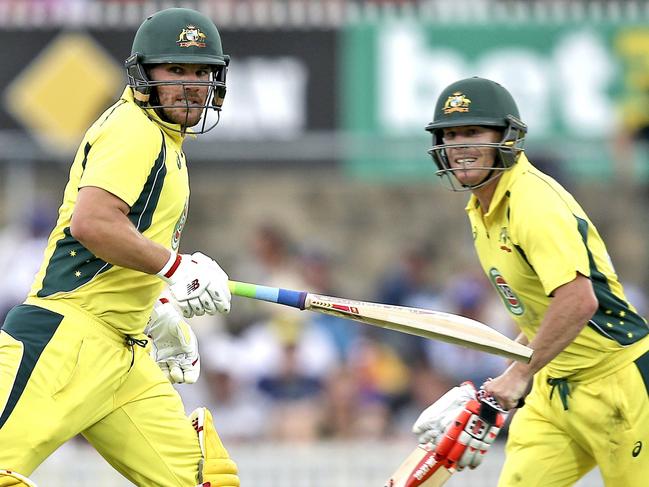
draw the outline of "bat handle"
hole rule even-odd
[[[305,305],[308,293],[304,291],[297,291],[274,287],[259,285],[229,280],[229,289],[233,295],[280,304],[303,310],[305,309]]]

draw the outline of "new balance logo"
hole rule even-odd
[[[197,290],[200,286],[199,281],[198,279],[194,279],[194,280],[187,284],[187,293],[189,294]]]

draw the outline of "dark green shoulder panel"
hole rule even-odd
[[[70,233],[70,228],[66,227],[63,232],[65,236],[57,242],[55,250],[49,261],[43,281],[42,288],[38,291],[37,296],[46,297],[59,292],[68,292],[78,288],[113,266],[98,258],[76,240]]]
[[[162,141],[159,153],[140,195],[130,210],[128,217],[137,229],[142,232],[150,227],[154,213],[159,201],[167,171],[165,163],[166,155],[166,150],[164,134],[162,134]]]
[[[638,341],[649,333],[649,327],[644,319],[632,310],[628,302],[621,299],[612,292],[606,277],[597,267],[587,242],[588,228],[588,222],[576,216],[578,228],[588,252],[589,264],[594,291],[599,303],[598,309],[589,322],[589,326],[600,334],[622,345],[629,345]]]
[[[80,287],[110,269],[112,265],[97,257],[74,238],[70,232],[70,228],[66,227],[63,232],[64,236],[56,243],[56,247],[48,264],[43,281],[42,287],[36,294],[40,297],[47,297],[59,292],[70,292]],[[141,233],[150,227],[162,190],[166,174],[165,160],[166,150],[163,136],[160,150],[141,193],[131,209],[128,218]],[[86,156],[91,149],[88,145],[86,149]]]

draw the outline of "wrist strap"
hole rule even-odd
[[[171,252],[169,259],[163,267],[156,275],[164,280],[168,280],[175,272],[180,264],[182,260],[182,255]]]

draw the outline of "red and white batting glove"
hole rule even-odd
[[[466,403],[476,397],[476,389],[472,382],[467,381],[458,386],[454,387],[422,412],[414,424],[412,430],[418,437],[419,444],[428,445],[430,449],[434,449],[442,436],[449,426],[463,409]]]
[[[228,284],[228,276],[214,260],[198,251],[192,255],[172,253],[168,263],[156,274],[168,284],[171,295],[186,319],[195,315],[200,316],[206,313],[213,314],[217,312],[229,313],[231,296]]]
[[[156,301],[148,324],[144,331],[152,340],[151,356],[171,383],[195,383],[198,379],[200,372],[200,362],[197,339],[192,329],[182,318],[171,303],[165,297]]]
[[[466,382],[448,392],[421,414],[413,427],[413,432],[418,435],[420,444],[435,451],[435,461],[442,462],[448,467],[454,467],[460,470],[465,467],[474,468],[479,465],[505,422],[508,413],[498,406],[497,402],[483,390],[477,391],[471,382]]]
[[[436,458],[444,459],[449,464],[453,464],[459,470],[468,467],[472,469],[481,464],[485,455],[495,440],[505,421],[508,413],[498,406],[495,400],[481,391],[476,395],[482,399],[473,399],[469,401],[458,415],[455,420],[447,429],[435,448]]]

